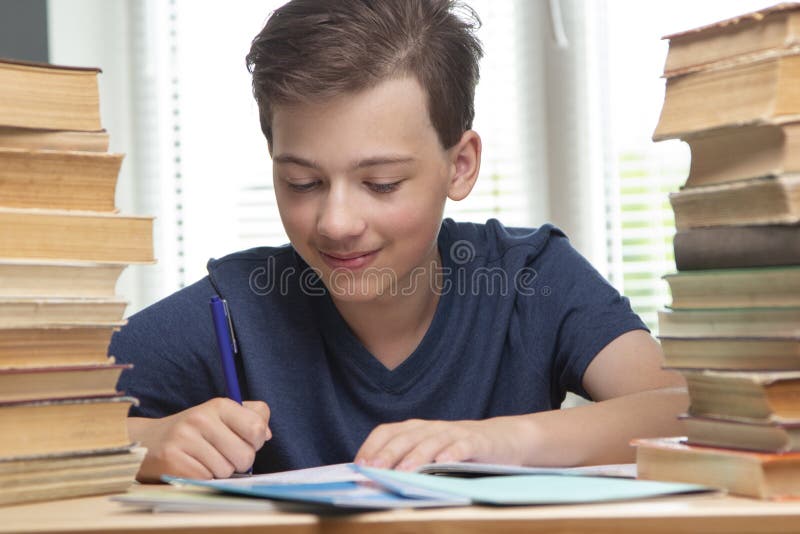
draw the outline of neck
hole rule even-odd
[[[417,279],[413,292],[405,291],[396,291],[390,294],[380,296],[368,302],[345,302],[334,300],[337,309],[361,343],[388,369],[394,369],[409,357],[419,344],[430,326],[438,304],[440,291],[435,290],[441,283],[440,268],[441,262],[437,248],[434,259],[427,262],[425,274]],[[399,288],[410,287],[407,281],[401,281]]]

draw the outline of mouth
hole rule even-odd
[[[320,256],[327,265],[334,269],[340,268],[353,270],[363,268],[373,261],[380,249],[377,250],[345,253],[331,252],[324,252],[320,250]]]

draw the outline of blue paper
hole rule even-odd
[[[330,507],[352,509],[378,509],[459,506],[471,504],[469,499],[456,496],[446,496],[442,498],[428,497],[415,498],[402,496],[369,482],[352,481],[336,482],[327,482],[315,484],[264,484],[256,481],[252,484],[243,484],[240,478],[236,484],[227,484],[216,481],[206,481],[163,476],[162,480],[177,485],[189,485],[213,488],[226,493],[283,501],[309,503]]]

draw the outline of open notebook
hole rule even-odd
[[[199,480],[163,477],[171,484],[189,489],[208,488],[227,494],[268,500],[281,506],[287,504],[301,504],[324,510],[358,510],[460,506],[472,504],[517,505],[586,503],[648,498],[675,494],[708,491],[704,486],[634,480],[618,477],[624,469],[617,465],[607,471],[614,476],[597,476],[600,467],[572,469],[522,468],[523,474],[512,474],[508,465],[502,468],[507,474],[500,476],[484,476],[467,478],[403,472],[362,467],[350,463],[280,473],[216,480]],[[114,499],[143,506],[142,498],[132,494]],[[205,499],[208,506],[214,509],[213,500]],[[475,474],[476,466],[470,466],[471,474]],[[218,509],[226,509],[220,501]],[[203,506],[198,502],[194,510]]]

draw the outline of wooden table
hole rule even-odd
[[[132,510],[105,497],[94,497],[15,506],[0,507],[0,533],[53,533],[64,534],[80,532],[123,534],[196,533],[200,534],[223,533],[248,534],[265,532],[298,533],[380,533],[443,532],[449,533],[496,532],[594,532],[614,534],[635,533],[677,533],[684,532],[745,533],[800,532],[800,502],[767,502],[717,495],[700,495],[609,504],[501,508],[479,507],[381,512],[333,517],[279,512],[216,513],[170,513],[156,514]]]

